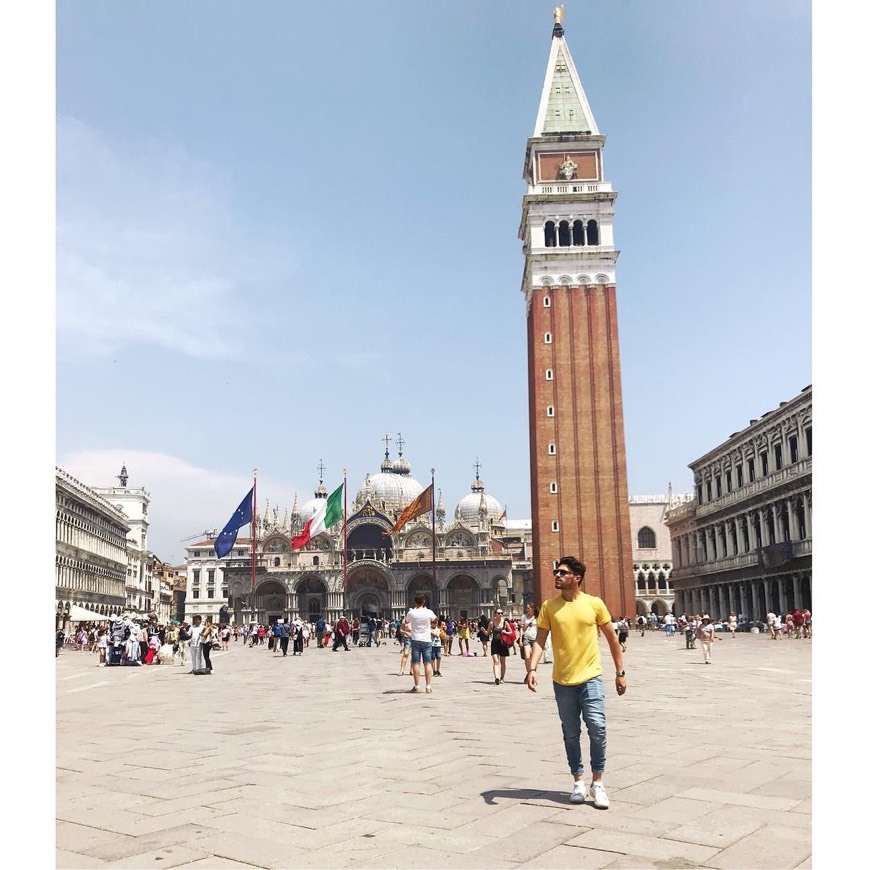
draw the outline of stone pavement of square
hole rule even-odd
[[[410,694],[412,679],[398,675],[400,652],[396,644],[334,652],[310,646],[296,658],[233,642],[229,651],[213,653],[214,674],[196,677],[180,666],[98,667],[95,654],[64,651],[56,661],[56,860],[58,868],[717,868],[811,868],[811,640],[769,640],[766,635],[721,635],[706,666],[700,648],[686,651],[683,637],[648,631],[643,639],[632,632],[625,655],[629,691],[616,696],[609,650],[602,644],[608,721],[607,784],[611,809],[570,804],[568,773],[548,665],[541,665],[538,695],[523,686],[524,665],[517,655],[508,660],[507,683],[495,686],[489,658],[446,656],[432,694]],[[580,742],[589,782],[586,729]]]

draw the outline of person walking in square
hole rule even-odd
[[[467,616],[462,616],[459,621],[458,632],[458,637],[459,655],[465,657],[471,657],[469,645],[471,636],[471,631]]]
[[[490,644],[494,684],[498,685],[504,681],[506,670],[506,664],[507,658],[510,654],[510,648],[516,639],[512,632],[512,627],[505,618],[503,610],[498,607],[489,627],[492,639]]]
[[[528,680],[528,676],[531,666],[531,655],[532,647],[537,635],[537,618],[539,613],[539,609],[536,604],[530,602],[525,605],[525,612],[521,618],[522,635],[521,640],[522,644],[521,648],[526,672],[523,682],[527,684]]]
[[[443,649],[444,630],[442,622],[431,629],[432,649],[432,670],[433,676],[441,676],[440,668],[441,664]]]
[[[585,563],[572,556],[562,556],[553,573],[558,594],[542,603],[538,617],[536,638],[533,644],[527,684],[532,693],[537,691],[537,666],[543,656],[546,641],[552,634],[553,668],[553,686],[568,765],[574,781],[570,799],[572,803],[583,803],[587,793],[583,775],[583,763],[580,743],[581,717],[586,726],[590,744],[590,764],[592,771],[591,796],[595,808],[606,809],[611,805],[603,783],[606,758],[606,722],[603,671],[598,641],[599,630],[607,642],[616,671],[615,683],[617,694],[622,697],[627,688],[621,648],[608,610],[602,598],[584,593],[581,588],[586,572]]]
[[[347,638],[351,633],[351,625],[343,614],[336,623],[334,627],[334,638],[332,650],[336,652],[341,645],[345,651],[349,651],[348,642]]]
[[[705,664],[711,664],[712,645],[716,637],[715,628],[709,615],[705,615],[696,631],[696,636],[701,642]]]
[[[403,631],[410,634],[411,644],[411,672],[415,683],[410,692],[419,693],[420,667],[421,661],[424,667],[425,683],[425,693],[432,693],[431,683],[433,671],[432,662],[432,629],[438,625],[438,619],[436,614],[426,606],[425,594],[417,593],[414,600],[414,606],[408,610],[402,627]]]
[[[282,657],[286,657],[292,632],[289,624],[281,620],[276,625],[274,629],[277,640],[277,646],[276,651],[280,650]]]
[[[212,616],[207,616],[200,637],[200,646],[202,654],[204,666],[202,670],[202,674],[212,674],[211,653],[217,637],[217,632],[212,620]]]
[[[304,638],[303,634],[304,624],[300,617],[297,615],[291,624],[292,635],[293,639],[293,655],[302,655],[304,650]]]
[[[192,617],[192,624],[189,631],[190,636],[189,641],[189,649],[191,656],[191,663],[192,667],[190,673],[197,675],[205,673],[203,665],[203,657],[201,641],[201,636],[203,629],[201,616],[197,614]]]

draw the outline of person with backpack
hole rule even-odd
[[[275,652],[281,651],[283,657],[286,657],[289,645],[290,635],[289,626],[285,624],[282,620],[277,623],[274,628],[275,644]]]
[[[324,648],[324,638],[326,622],[322,614],[317,620],[315,626],[315,634],[318,648]]]
[[[617,623],[616,627],[618,635],[618,640],[623,652],[625,651],[629,633],[629,625],[624,615]]]

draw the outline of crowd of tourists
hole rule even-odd
[[[215,624],[210,617],[193,616],[191,621],[160,622],[155,615],[138,620],[126,614],[102,623],[81,623],[68,634],[59,629],[56,634],[56,655],[63,647],[98,655],[98,665],[175,665],[188,668],[192,675],[207,675],[213,673],[212,652],[229,650],[232,643],[247,647],[264,646],[275,655],[302,655],[312,642],[317,649],[348,650],[352,647],[377,647],[390,642],[401,649],[398,673],[411,675],[412,632],[404,619],[384,619],[373,615],[351,618],[344,614],[332,623],[324,618],[280,620],[274,623]],[[538,606],[528,602],[521,617],[507,616],[500,607],[491,618],[483,613],[474,618],[435,616],[429,632],[432,649],[432,676],[440,678],[443,657],[490,657],[494,685],[504,682],[509,658],[516,655],[523,664],[524,684],[529,680],[530,650],[536,636]],[[684,637],[686,649],[694,649],[700,641],[705,663],[712,662],[712,645],[719,632],[730,632],[731,638],[746,627],[747,617],[733,612],[723,619],[714,620],[708,613],[692,614],[639,615],[634,620],[624,616],[612,621],[622,651],[626,650],[630,632],[662,631],[668,639],[680,634]],[[782,614],[769,613],[764,628],[773,640],[789,637],[795,639],[812,637],[812,617],[808,608]],[[552,660],[549,644],[543,661]]]

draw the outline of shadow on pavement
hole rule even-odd
[[[521,801],[526,800],[537,799],[548,800],[559,804],[572,805],[567,792],[555,792],[544,790],[522,789],[499,789],[481,792],[481,795],[487,804],[496,804],[496,798],[502,798]]]

